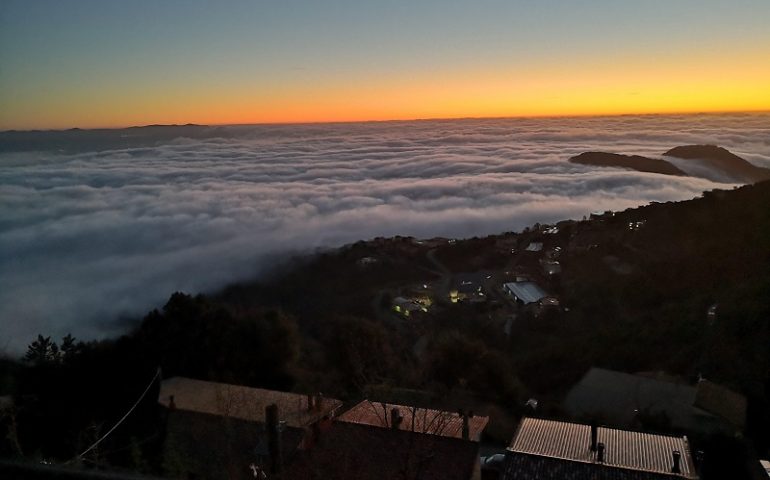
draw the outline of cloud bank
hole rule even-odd
[[[197,134],[127,146],[124,138],[112,148],[101,141],[99,151],[15,151],[0,155],[0,350],[18,354],[38,332],[58,336],[71,332],[79,338],[98,338],[120,332],[120,316],[138,316],[159,305],[174,291],[210,291],[233,281],[258,275],[267,262],[289,252],[390,235],[466,237],[519,229],[532,224],[579,217],[596,210],[618,210],[655,201],[681,200],[695,197],[705,190],[732,186],[707,180],[592,167],[568,163],[570,157],[590,149],[658,157],[672,146],[696,143],[716,143],[760,166],[770,167],[770,115],[703,115],[557,119],[503,119],[312,125],[216,127]]]

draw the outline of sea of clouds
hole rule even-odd
[[[135,318],[160,305],[175,291],[212,291],[234,281],[260,275],[267,266],[291,253],[381,236],[470,237],[521,229],[536,222],[547,223],[608,209],[617,210],[657,201],[685,200],[713,188],[733,188],[731,183],[571,164],[567,159],[581,152],[595,150],[660,157],[670,147],[689,144],[718,144],[759,166],[770,167],[770,114],[548,119],[500,119],[274,126],[238,126],[203,129],[194,136],[143,140],[134,146],[124,138],[111,147],[46,150],[45,132],[40,132],[39,150],[0,148],[0,309],[0,351],[16,355],[39,333],[60,337],[70,331],[79,338],[98,338],[116,334],[127,327],[121,318]]]

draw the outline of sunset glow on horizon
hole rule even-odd
[[[577,6],[558,2],[490,1],[468,6],[462,2],[395,2],[385,5],[338,1],[324,5],[298,0],[272,6],[264,2],[163,2],[98,2],[89,0],[63,5],[59,2],[3,2],[0,14],[0,129],[87,128],[176,123],[227,124],[318,122],[480,117],[602,115],[770,110],[770,29],[770,3],[759,0],[740,0],[727,5],[719,1],[646,2],[643,6],[596,0]]]

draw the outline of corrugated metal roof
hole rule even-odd
[[[390,412],[393,408],[397,408],[403,420],[400,426],[400,430],[413,431],[420,433],[426,433],[455,438],[462,438],[462,427],[463,421],[459,414],[450,412],[370,401],[364,400],[338,417],[339,421],[389,428],[391,424]],[[482,432],[489,421],[489,417],[483,416],[474,416],[469,419],[469,439],[478,441]]]
[[[764,470],[768,477],[770,477],[770,461],[766,460],[760,460],[760,464],[761,466]]]
[[[527,304],[536,302],[547,296],[547,292],[543,291],[535,282],[523,281],[525,282],[515,282],[505,283],[503,286],[504,288]]]
[[[670,474],[673,464],[673,452],[678,450],[681,454],[680,468],[682,478],[697,478],[692,462],[686,437],[669,436],[598,427],[597,432],[597,442],[605,445],[603,465],[619,468],[665,474]],[[601,465],[597,461],[597,453],[590,449],[591,429],[590,425],[572,423],[530,418],[523,418],[508,450],[515,452]]]
[[[322,397],[320,408],[309,410],[307,396],[299,394],[205,381],[181,377],[174,377],[162,381],[158,402],[166,407],[170,407],[170,396],[174,395],[174,404],[176,409],[258,422],[265,422],[265,407],[271,404],[278,404],[280,419],[293,427],[302,427],[313,423],[324,416],[332,413],[343,404],[340,400]]]

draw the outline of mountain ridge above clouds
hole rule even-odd
[[[570,162],[579,164],[590,165],[605,167],[617,167],[628,168],[642,172],[657,173],[667,175],[678,175],[682,176],[687,175],[683,170],[664,160],[650,158],[638,155],[628,155],[613,153],[591,151],[593,152],[585,152],[570,158]]]
[[[579,154],[568,159],[572,163],[605,167],[616,167],[634,170],[642,172],[695,177],[724,182],[747,183],[753,183],[770,179],[770,169],[756,166],[726,149],[715,145],[686,145],[673,148],[662,154],[670,160],[649,158],[644,156],[592,151]]]
[[[673,148],[663,154],[665,156],[700,163],[702,167],[707,167],[721,171],[733,178],[744,183],[755,183],[761,181],[770,179],[770,169],[756,166],[726,149],[715,145],[687,145]]]

